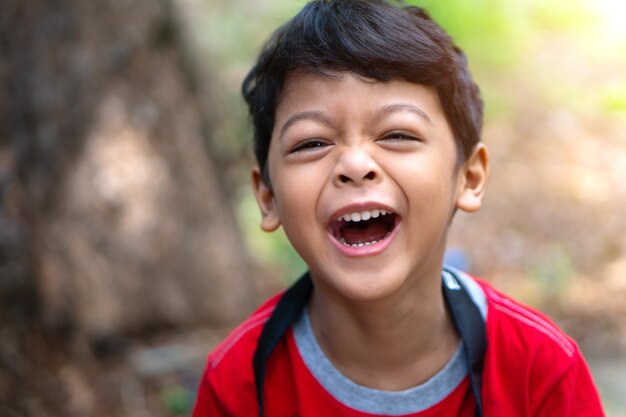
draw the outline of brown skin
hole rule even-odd
[[[424,382],[445,366],[457,348],[459,340],[442,297],[440,273],[449,223],[456,209],[471,212],[480,209],[488,175],[488,155],[484,144],[478,144],[464,164],[456,164],[457,148],[435,89],[403,81],[377,82],[366,81],[349,74],[338,74],[339,78],[328,78],[308,73],[295,73],[288,79],[277,109],[268,160],[272,188],[263,182],[258,169],[253,170],[254,191],[263,216],[261,226],[264,231],[273,231],[282,225],[290,241],[309,267],[315,288],[310,307],[313,329],[323,349],[331,361],[346,377],[364,386],[388,390],[401,390]],[[346,248],[332,238],[328,224],[339,215],[378,208],[394,211],[400,220],[394,232],[381,243],[363,248]]]

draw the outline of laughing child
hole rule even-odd
[[[480,209],[489,171],[487,148],[480,142],[483,107],[479,91],[470,76],[464,54],[452,42],[449,36],[418,7],[397,7],[380,0],[314,0],[274,33],[242,85],[254,125],[254,147],[258,165],[252,172],[254,192],[262,214],[261,229],[270,232],[282,226],[291,243],[308,266],[308,272],[288,290],[270,299],[245,321],[210,354],[193,415],[197,417],[380,416],[478,416],[501,417],[530,416],[603,416],[598,394],[577,345],[544,316],[497,291],[486,282],[442,265],[448,229],[456,210],[471,212]]]

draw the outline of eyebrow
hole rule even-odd
[[[327,125],[335,125],[335,119],[326,113],[319,111],[304,111],[293,114],[288,119],[281,128],[279,137],[282,137],[289,128],[298,122],[304,120],[315,120]]]
[[[394,113],[407,111],[415,114],[427,122],[432,125],[432,121],[425,111],[414,105],[405,103],[398,103],[384,106],[378,109],[373,115],[375,119],[379,119]]]

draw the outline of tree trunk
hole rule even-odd
[[[258,289],[249,273],[249,262],[234,217],[204,142],[211,129],[203,118],[193,84],[180,53],[179,27],[170,2],[153,0],[32,0],[4,0],[0,14],[0,38],[5,54],[4,77],[8,88],[3,105],[6,141],[15,157],[19,205],[27,251],[27,267],[39,295],[41,316],[49,327],[72,327],[94,339],[142,329],[147,326],[232,323],[253,307]]]

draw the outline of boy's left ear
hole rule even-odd
[[[482,143],[478,143],[474,148],[469,158],[463,163],[458,174],[458,189],[456,201],[456,207],[467,212],[474,212],[480,209],[485,191],[489,172],[489,158],[486,146]]]

